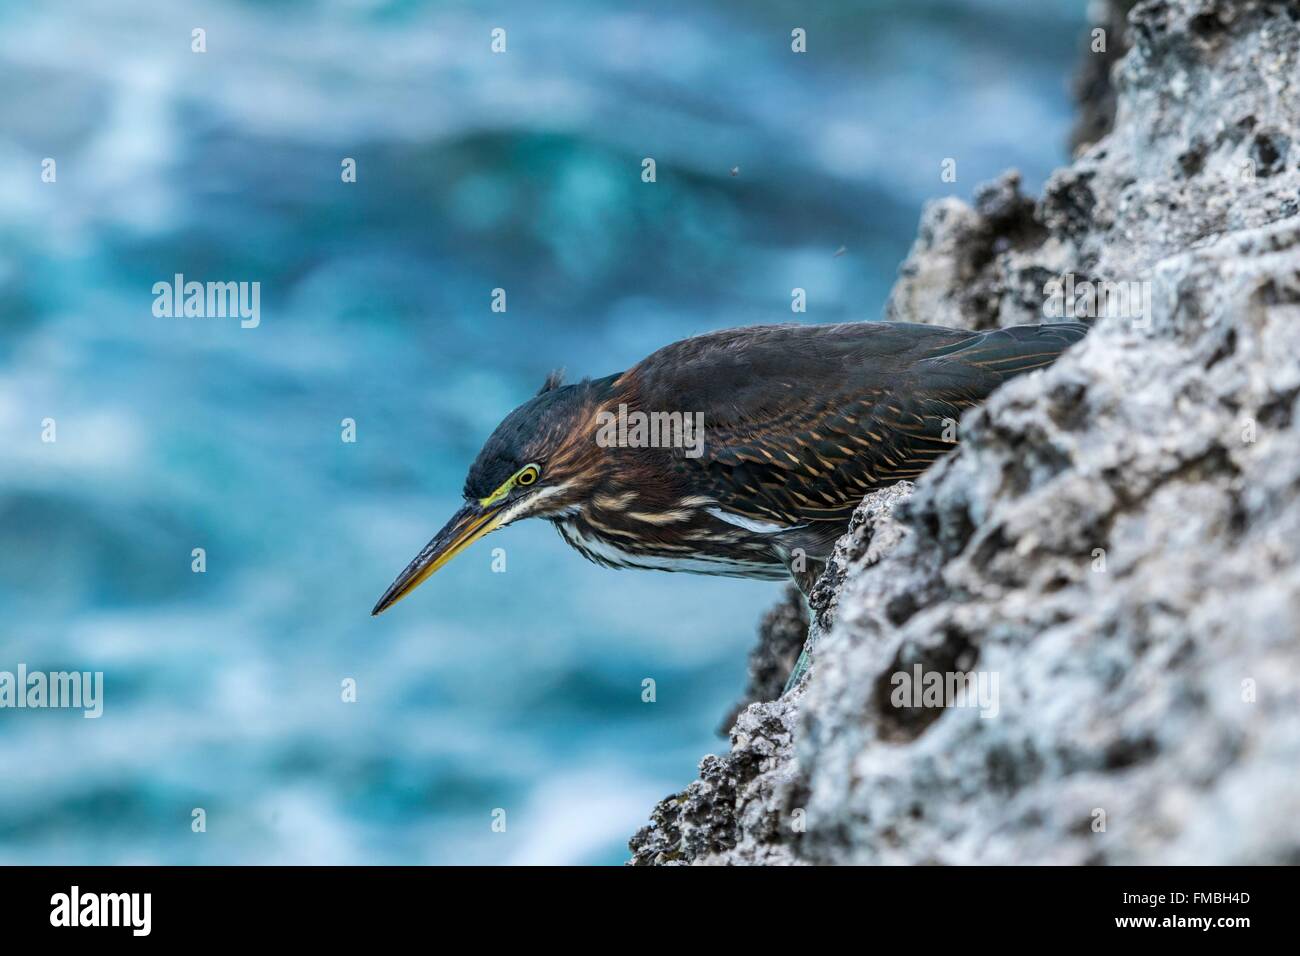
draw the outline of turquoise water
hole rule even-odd
[[[104,714],[0,709],[0,863],[614,863],[656,800],[691,780],[699,756],[726,746],[712,732],[741,689],[756,621],[780,589],[769,583],[599,569],[584,562],[546,524],[519,524],[484,541],[379,620],[368,617],[376,598],[456,506],[465,470],[493,425],[559,365],[575,377],[616,372],[672,339],[718,327],[790,319],[790,289],[806,288],[812,323],[877,318],[927,197],[962,194],[1014,164],[1034,189],[1063,157],[1081,4],[954,1],[839,3],[819,12],[793,2],[475,4],[421,2],[0,5],[0,346],[0,668],[104,671]],[[154,317],[152,286],[179,273],[196,280],[261,282],[260,321]],[[808,30],[808,54],[789,51],[793,26]],[[939,163],[957,158],[958,183],[940,182]],[[490,30],[507,29],[507,53],[490,52]],[[640,182],[644,156],[656,158],[658,182]],[[191,53],[192,28],[206,29],[207,53]],[[340,181],[342,158],[357,160],[357,182]],[[507,290],[507,313],[490,311],[492,289]],[[56,159],[57,181],[41,182],[43,158]],[[506,573],[492,572],[492,548],[505,548]],[[206,573],[191,571],[192,549],[206,550]],[[356,442],[341,441],[342,419],[356,420]],[[642,702],[642,679],[656,680],[657,701]],[[205,809],[207,832],[191,831],[193,809]]]

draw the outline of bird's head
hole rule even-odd
[[[614,377],[562,386],[557,372],[552,374],[535,397],[514,410],[501,422],[481,449],[466,478],[463,505],[407,566],[376,604],[371,614],[378,615],[405,596],[479,538],[514,521],[530,517],[559,517],[588,499],[602,479],[601,460],[594,437],[596,413]]]

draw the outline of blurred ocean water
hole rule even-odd
[[[0,668],[103,670],[105,713],[0,710],[0,863],[617,863],[655,800],[687,783],[701,754],[727,746],[712,731],[740,690],[758,616],[780,589],[767,583],[600,569],[587,564],[542,523],[514,525],[468,552],[379,620],[367,616],[375,599],[456,506],[465,470],[493,425],[559,365],[573,377],[610,374],[678,337],[726,326],[790,320],[790,289],[806,288],[811,323],[876,319],[924,203],[1019,166],[1032,190],[1063,157],[1082,5],[1071,0],[898,0],[809,6],[789,0],[629,3],[310,2],[0,4],[0,541]],[[178,273],[197,280],[261,282],[261,326],[242,330],[235,319],[155,318],[151,286]],[[789,52],[794,26],[808,30],[808,54]],[[640,182],[642,157],[657,159],[658,183]],[[490,52],[491,28],[507,29],[507,53]],[[489,311],[492,289],[507,289],[508,313]],[[342,158],[356,158],[357,183],[340,182]],[[957,159],[958,183],[940,182],[939,164]],[[491,572],[492,548],[507,549],[507,573]],[[207,573],[191,573],[191,549],[206,549]],[[191,810],[205,808],[208,832],[191,832]],[[193,28],[206,30],[207,53],[190,52]],[[342,419],[357,421],[357,443],[340,441]],[[343,679],[356,679],[357,703],[340,702]],[[41,182],[43,158],[57,160],[57,182]],[[643,678],[657,681],[657,702],[641,702]],[[506,833],[491,830],[494,808],[507,810]],[[57,442],[41,441],[43,419],[56,421]]]

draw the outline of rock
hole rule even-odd
[[[1091,335],[1050,368],[1013,380],[961,421],[961,444],[874,522],[880,492],[865,501],[815,602],[820,637],[810,677],[790,696],[744,709],[731,733],[732,753],[704,760],[701,779],[656,809],[653,824],[632,840],[636,862],[757,863],[1300,863],[1300,372],[1300,3],[1271,0],[1142,0],[1128,16],[1132,48],[1114,68],[1115,127],[1052,177],[1037,202],[1022,197],[1013,174],[979,192],[974,208],[951,198],[929,206],[888,308],[889,318],[981,327],[1039,321],[1055,308],[1096,319]],[[916,673],[996,678],[996,706],[931,706],[897,692]]]
[[[785,808],[793,774],[792,737],[800,693],[796,692],[773,702],[751,704],[741,713],[731,732],[731,752],[723,756],[708,755],[700,762],[700,779],[690,784],[685,791],[662,800],[651,814],[651,824],[638,832],[629,843],[633,865],[742,864],[792,864],[798,862],[786,838],[795,818]]]
[[[1031,324],[1041,320],[1042,285],[1065,268],[1066,259],[1044,260],[1040,252],[1046,236],[1035,202],[1021,195],[1019,173],[1010,170],[996,181],[978,188],[974,210],[955,197],[930,203],[924,211],[916,242],[900,269],[900,277],[886,306],[886,319],[981,330],[1009,324]],[[1024,263],[1015,268],[989,269],[995,262]]]
[[[810,600],[814,615],[813,626],[827,632],[833,624],[843,583],[852,572],[877,563],[900,543],[906,531],[893,515],[912,493],[915,487],[912,482],[904,480],[868,495],[855,511],[846,534],[838,541],[826,568],[814,588]]]
[[[767,695],[743,708],[730,731],[731,752],[723,756],[707,755],[700,764],[700,778],[683,792],[666,798],[651,812],[651,825],[640,830],[630,841],[634,865],[705,863],[795,863],[796,859],[787,844],[803,827],[804,815],[794,803],[792,745],[803,687],[779,697],[808,629],[802,598],[795,589],[764,620],[759,648],[751,659],[751,692]],[[879,561],[902,540],[904,532],[891,515],[911,491],[911,483],[903,482],[868,496],[857,509],[848,532],[840,539],[822,580],[812,598],[821,625],[830,625],[837,588],[829,585]],[[761,662],[757,678],[754,661]],[[783,667],[771,666],[778,659]]]
[[[1114,66],[1127,53],[1130,46],[1127,18],[1137,0],[1092,0],[1088,6],[1091,24],[1084,46],[1084,52],[1074,79],[1073,88],[1079,112],[1071,136],[1071,145],[1076,153],[1104,137],[1113,127],[1116,109],[1116,92],[1110,76]]]

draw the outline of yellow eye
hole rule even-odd
[[[516,476],[516,483],[521,486],[527,486],[533,484],[539,477],[540,471],[536,465],[531,464],[524,467]]]

